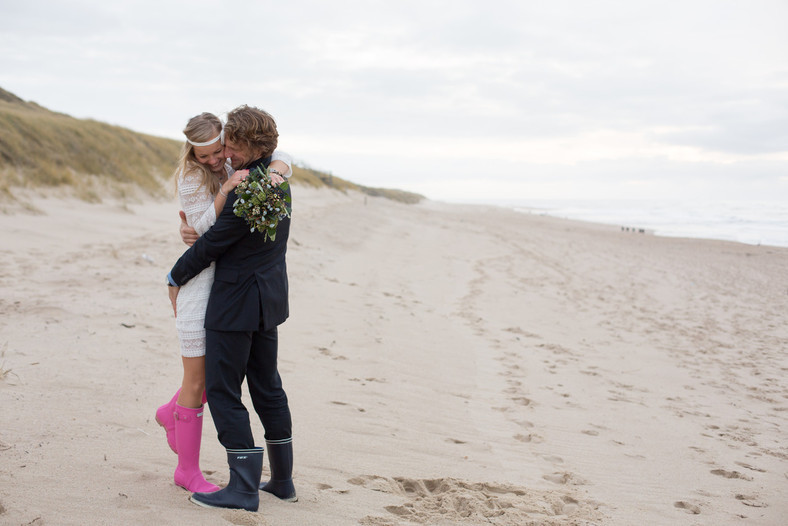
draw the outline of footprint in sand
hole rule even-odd
[[[237,526],[268,526],[269,524],[263,515],[254,513],[250,513],[243,510],[226,510],[222,515],[222,519]]]
[[[563,505],[561,508],[561,513],[566,514],[564,515],[569,515],[573,513],[578,510],[579,506],[579,502],[573,498],[569,496],[564,496],[561,498]]]
[[[567,484],[571,478],[571,474],[564,472],[557,472],[555,473],[543,475],[542,479],[558,484]]]
[[[534,427],[533,423],[529,421],[514,421],[514,423],[524,428],[529,429]]]
[[[512,397],[511,400],[517,404],[523,406],[527,406],[531,405],[532,401],[526,397],[525,397],[519,396],[521,397]]]
[[[526,435],[520,434],[515,435],[513,438],[521,442],[528,443],[536,443],[536,444],[544,442],[544,438],[539,435],[534,433]]]
[[[742,504],[752,507],[767,507],[768,505],[759,499],[755,496],[749,495],[737,494],[736,499],[742,502]]]
[[[743,462],[736,462],[736,464],[747,469],[749,469],[753,471],[764,473],[766,473],[766,470],[761,468],[756,467]]]
[[[344,406],[348,406],[352,407],[352,405],[348,403],[339,401],[332,401],[329,403],[336,405]],[[360,412],[366,412],[366,409],[359,407],[355,407],[356,410]]]
[[[514,327],[510,327],[503,329],[504,331],[529,338],[540,339],[541,337],[537,334],[526,331],[522,329],[518,326]]]
[[[415,479],[399,477],[389,478],[374,476],[361,476],[347,481],[375,491],[382,491],[402,497],[405,501],[398,505],[386,506],[385,511],[408,523],[429,524],[567,524],[583,524],[601,519],[601,515],[595,508],[596,504],[581,501],[568,494],[559,495],[556,491],[541,492],[525,488],[486,482],[476,483],[450,478],[428,479]],[[390,519],[376,516],[367,516],[359,522],[364,525],[391,524]]]
[[[690,514],[700,514],[700,508],[696,505],[683,501],[678,501],[674,503],[674,507],[681,509],[685,511]]]
[[[315,486],[319,491],[323,491],[332,490],[332,492],[337,494],[344,495],[351,491],[348,489],[336,489],[332,486],[328,484],[324,483],[316,483]]]
[[[554,472],[556,473],[547,474],[542,476],[543,479],[556,484],[565,485],[571,485],[575,486],[587,484],[587,481],[581,477],[569,472]]]
[[[730,479],[740,479],[748,481],[753,481],[752,477],[741,473],[737,471],[727,471],[723,469],[716,469],[709,471],[713,474],[724,477]]]

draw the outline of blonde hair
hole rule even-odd
[[[210,113],[205,112],[190,119],[183,131],[187,139],[182,147],[179,162],[174,174],[176,189],[180,178],[191,172],[197,172],[201,178],[200,187],[204,186],[214,195],[219,191],[220,184],[216,177],[207,166],[197,161],[194,151],[194,147],[189,141],[198,143],[209,141],[221,133],[222,129],[222,124],[218,117]]]
[[[225,137],[235,143],[239,143],[252,150],[261,150],[261,157],[269,157],[277,147],[278,133],[275,120],[269,113],[254,107],[243,105],[234,109],[228,114],[225,126]]]

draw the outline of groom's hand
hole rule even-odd
[[[188,225],[186,221],[186,217],[184,211],[178,211],[181,219],[180,234],[184,243],[188,246],[192,246],[196,241],[199,237],[194,229]]]
[[[168,286],[169,296],[175,317],[177,318],[177,302],[176,302],[180,287],[172,286]]]

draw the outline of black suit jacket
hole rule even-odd
[[[211,261],[216,261],[215,277],[207,307],[205,322],[205,329],[225,331],[258,331],[262,321],[263,330],[269,330],[284,322],[289,315],[288,294],[288,282],[285,257],[291,219],[287,218],[279,222],[275,241],[265,240],[263,233],[251,231],[244,219],[234,215],[233,208],[235,197],[234,192],[228,198],[215,224],[184,253],[171,270],[171,278],[179,285],[183,285],[210,265]],[[271,157],[255,161],[249,166],[250,170],[259,165],[267,166]]]

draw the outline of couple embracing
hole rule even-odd
[[[298,500],[292,480],[293,455],[291,414],[277,366],[278,342],[277,326],[288,318],[288,284],[285,258],[290,224],[289,216],[279,222],[274,240],[249,228],[244,219],[233,214],[234,189],[252,169],[266,167],[275,185],[291,173],[290,157],[276,150],[278,133],[274,119],[267,112],[243,105],[229,113],[225,126],[212,114],[204,113],[190,120],[184,132],[186,139],[176,176],[183,209],[181,235],[190,246],[167,275],[169,294],[175,313],[184,370],[183,384],[170,401],[156,411],[156,421],[166,429],[168,444],[179,455],[174,482],[192,492],[191,502],[207,507],[258,510],[260,489],[288,501]],[[198,464],[205,401],[209,402],[219,441],[226,449],[231,479],[223,490],[205,480]],[[241,400],[241,385],[246,378],[253,406],[263,425],[272,479],[262,484],[263,447],[256,447],[247,410]]]

